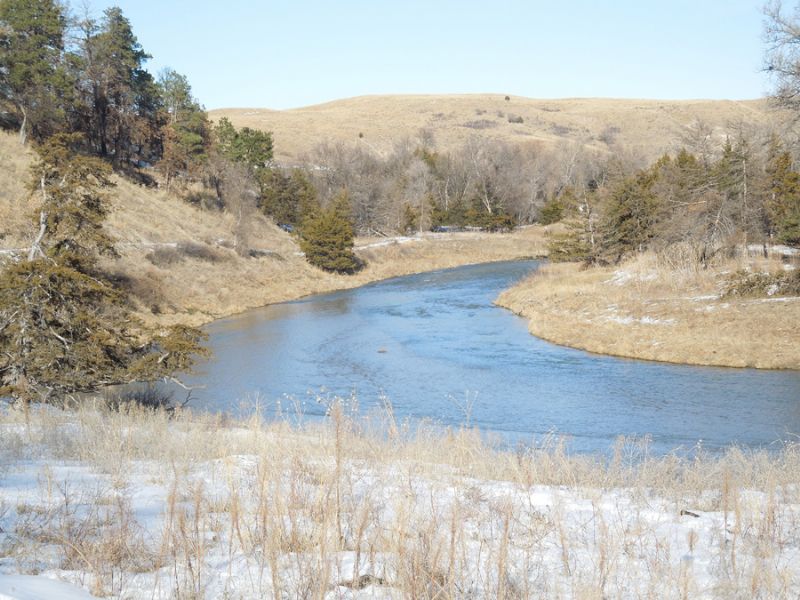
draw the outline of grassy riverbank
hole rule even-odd
[[[200,415],[141,412],[118,413],[84,408],[70,412],[34,409],[28,413],[6,408],[0,414],[0,592],[12,585],[46,585],[53,579],[64,580],[97,595],[130,598],[636,598],[786,598],[800,594],[800,486],[800,450],[792,443],[771,454],[730,450],[724,456],[648,457],[645,444],[620,441],[610,459],[568,455],[557,442],[513,453],[498,451],[472,431],[439,432],[424,427],[413,433],[386,412],[371,419],[352,418],[336,403],[326,424],[292,427],[288,421],[266,424],[255,418],[241,422]]]
[[[744,268],[754,271],[776,272],[784,268],[779,262],[756,259],[733,261],[704,269],[699,266],[677,268],[666,265],[654,255],[646,254],[615,267],[585,268],[576,264],[550,264],[499,296],[497,303],[529,319],[529,330],[535,335],[556,343],[604,354],[688,364],[746,367],[800,369],[800,297],[725,297],[722,293],[732,273]]]
[[[326,273],[309,265],[299,251],[294,240],[284,233],[279,248],[257,258],[242,258],[230,250],[214,247],[202,256],[187,255],[173,262],[154,264],[143,258],[141,249],[132,249],[115,267],[129,277],[136,288],[145,319],[165,323],[188,323],[196,325],[253,308],[319,293],[356,287],[387,278],[471,264],[543,256],[547,253],[544,227],[530,227],[508,234],[491,234],[475,232],[439,234],[427,233],[410,237],[386,238],[360,238],[356,240],[356,254],[366,262],[366,268],[353,275],[341,275]]]

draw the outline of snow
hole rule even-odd
[[[90,593],[80,588],[62,581],[39,576],[13,575],[0,574],[0,600],[91,600],[95,599]]]
[[[372,248],[384,247],[399,244],[404,244],[424,241],[424,238],[418,237],[399,236],[385,239],[380,241],[356,246],[355,250],[362,250]]]
[[[769,245],[767,248],[769,254],[784,256],[793,256],[800,255],[800,249],[791,247],[784,245]],[[763,246],[759,244],[750,244],[748,247],[748,251],[752,254],[759,254],[763,252]]]
[[[676,319],[658,319],[653,317],[645,316],[637,318],[636,317],[612,315],[603,319],[609,322],[613,322],[626,325],[636,324],[653,325],[671,325],[675,323]]]
[[[646,315],[641,317],[635,317],[628,315],[623,315],[619,314],[619,309],[617,305],[609,305],[606,309],[606,315],[602,317],[603,321],[616,323],[624,325],[640,324],[647,325],[672,325],[677,321],[674,319],[660,319]]]
[[[736,515],[726,510],[717,490],[690,496],[680,489],[541,485],[535,476],[527,483],[467,475],[456,467],[415,460],[347,458],[341,470],[342,520],[341,534],[321,516],[336,466],[332,455],[297,455],[289,461],[270,454],[244,453],[233,447],[228,455],[212,459],[138,459],[119,464],[108,457],[65,458],[66,450],[52,451],[33,443],[21,452],[9,452],[0,440],[0,600],[52,598],[87,600],[90,590],[125,600],[189,597],[254,599],[272,597],[273,582],[281,581],[291,597],[305,597],[301,590],[322,579],[324,599],[409,598],[398,582],[427,565],[414,562],[447,554],[452,530],[458,541],[459,598],[496,598],[498,554],[505,527],[509,532],[506,553],[510,582],[531,597],[579,597],[603,573],[604,597],[627,598],[653,597],[653,586],[674,585],[683,576],[692,598],[726,597],[726,562],[734,545],[742,579],[762,569],[773,569],[784,578],[788,597],[800,593],[800,538],[792,528],[800,519],[800,504],[780,501],[780,494],[744,489],[736,497]],[[142,556],[167,547],[166,564],[144,562],[142,568],[96,567],[103,555],[65,561],[64,531],[93,531],[100,544],[119,531]],[[270,527],[282,533],[282,552],[270,563],[259,542],[257,489],[269,470],[277,469],[267,488],[283,507]],[[56,440],[82,435],[76,424],[65,421]],[[212,433],[245,440],[251,433],[243,429]],[[232,497],[237,499],[242,531],[233,527]],[[359,514],[370,510],[364,533],[358,533]],[[182,554],[179,537],[184,535],[193,554]],[[779,532],[776,544],[764,533],[767,525]],[[778,498],[773,517],[763,516]],[[525,453],[512,458],[524,468]],[[175,518],[195,525],[176,527]],[[3,435],[20,427],[7,423]],[[171,518],[170,503],[178,508]],[[330,545],[326,553],[319,539]],[[681,514],[684,509],[700,516]]]
[[[616,270],[610,279],[608,279],[602,283],[619,286],[622,286],[635,281],[652,281],[657,279],[658,275],[656,271],[649,271],[641,273],[635,273],[624,270]]]

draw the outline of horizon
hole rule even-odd
[[[167,66],[187,76],[199,101],[209,110],[245,107],[286,110],[365,96],[499,94],[536,99],[747,100],[764,98],[771,85],[763,71],[762,0],[733,0],[698,3],[688,0],[663,3],[626,0],[599,7],[589,0],[575,0],[557,7],[543,1],[504,0],[491,6],[474,0],[427,3],[422,0],[380,4],[357,0],[331,5],[320,0],[297,3],[275,0],[257,6],[243,0],[230,0],[223,9],[191,6],[186,0],[158,4],[150,0],[101,0],[89,8],[96,18],[110,5],[121,6],[144,50],[154,57],[146,66],[154,75]]]
[[[591,96],[533,97],[516,94],[507,94],[503,92],[472,92],[464,93],[456,92],[428,93],[422,92],[416,93],[410,92],[408,93],[373,93],[329,99],[310,104],[280,108],[250,105],[242,106],[223,106],[212,108],[207,108],[208,112],[215,112],[229,110],[263,110],[276,112],[298,110],[342,102],[371,98],[403,98],[424,97],[428,98],[439,97],[443,98],[452,97],[495,97],[507,95],[514,99],[537,101],[600,101],[645,102],[696,103],[710,102],[748,102],[767,101],[771,98],[767,94],[759,97],[733,98],[723,98],[699,97],[695,98],[633,97]]]

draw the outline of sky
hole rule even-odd
[[[750,99],[768,94],[770,82],[761,70],[764,51],[762,1],[732,0],[286,0],[206,2],[202,0],[90,0],[92,10],[98,17],[106,7],[117,4],[128,18],[144,50],[154,57],[146,66],[154,74],[166,66],[188,76],[195,95],[208,109],[228,107],[291,108],[367,94],[499,93],[539,98],[596,97],[673,99]]]

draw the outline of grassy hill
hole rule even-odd
[[[363,144],[380,153],[388,152],[396,142],[406,137],[416,137],[423,128],[431,133],[438,148],[447,149],[463,144],[470,136],[478,135],[509,142],[553,144],[565,141],[575,142],[605,153],[620,146],[649,159],[679,147],[698,122],[705,123],[718,137],[739,124],[762,126],[769,122],[767,101],[693,100],[685,101],[663,100],[581,99],[541,100],[498,94],[479,95],[407,95],[358,97],[289,110],[247,109],[222,109],[211,111],[212,120],[227,116],[236,127],[246,126],[273,132],[279,161],[296,162],[318,144],[329,140]]]
[[[485,243],[487,234],[475,233],[450,234],[428,234],[415,238],[356,240],[356,251],[367,263],[367,268],[352,277],[325,273],[307,264],[294,238],[260,215],[254,215],[249,236],[255,257],[242,257],[232,250],[234,220],[228,213],[200,209],[156,187],[148,187],[117,177],[116,186],[110,193],[112,209],[107,224],[108,231],[118,240],[116,247],[121,257],[107,262],[106,267],[129,293],[144,318],[167,324],[177,322],[199,324],[251,308],[325,291],[348,288],[394,276],[472,263],[539,255],[546,251],[541,227],[528,228],[509,235],[492,235],[492,244]],[[36,209],[37,195],[26,192],[25,185],[34,153],[21,145],[15,135],[0,132],[0,263],[27,248],[35,233],[31,217]]]

